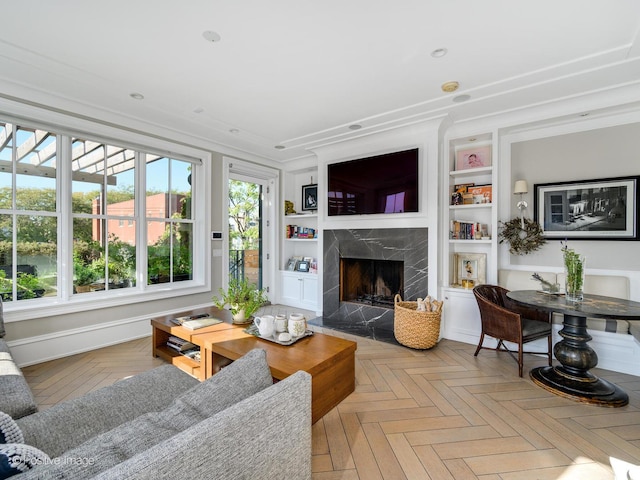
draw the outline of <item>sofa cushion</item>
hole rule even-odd
[[[11,416],[15,419],[31,414],[37,411],[37,407],[31,391],[19,368],[15,364],[5,340],[0,339],[0,410]]]
[[[556,284],[556,274],[551,272],[540,272],[511,270],[499,270],[498,275],[498,284],[504,288],[511,290],[541,290],[542,288],[541,283],[532,277],[533,273],[538,273],[542,278],[552,284]]]
[[[13,418],[9,415],[3,412],[0,412],[0,444],[15,443],[24,443],[24,438],[20,429]]]
[[[46,463],[51,460],[45,453],[31,446],[19,443],[8,443],[0,445],[0,480],[9,478],[16,475],[29,471],[38,466]]]
[[[68,400],[34,414],[18,419],[17,423],[24,434],[25,442],[42,450],[50,456],[55,457],[99,434],[106,432],[147,412],[162,410],[172,403],[177,396],[194,386],[199,384],[198,380],[172,365],[164,365],[117,382],[109,386],[92,391],[82,396]]]
[[[35,476],[26,478],[38,478],[46,469],[46,476],[65,475],[59,478],[76,479],[87,478],[116,465],[191,427],[234,404],[273,384],[264,349],[255,349],[231,364],[209,379],[185,392],[163,411],[147,413],[106,433],[94,437],[78,447],[66,452],[53,464],[40,467],[32,471]],[[91,461],[77,463],[77,459],[86,459]]]

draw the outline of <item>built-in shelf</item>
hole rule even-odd
[[[479,203],[477,204],[455,205],[451,205],[449,206],[450,210],[457,210],[478,209],[484,209],[482,208],[488,209],[492,207],[494,205],[491,203]]]
[[[453,170],[448,173],[452,177],[456,177],[475,176],[483,174],[491,174],[493,166],[486,166],[488,167],[483,167],[467,169],[463,170]]]
[[[491,244],[493,240],[489,239],[482,239],[478,240],[472,239],[451,239],[450,238],[449,243],[468,244]]]
[[[294,218],[316,218],[318,217],[317,213],[313,213],[315,214],[291,214],[285,215],[285,219]]]

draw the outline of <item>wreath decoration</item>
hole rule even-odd
[[[515,218],[506,222],[501,222],[503,228],[499,233],[500,240],[499,243],[507,243],[510,245],[509,250],[511,254],[518,255],[525,255],[537,250],[545,244],[546,240],[543,236],[543,232],[538,222],[524,218]]]

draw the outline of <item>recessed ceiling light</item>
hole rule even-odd
[[[350,124],[348,128],[351,130],[358,130],[362,128],[362,125],[356,124],[352,124],[351,126]]]
[[[589,115],[588,111],[587,113],[584,113],[580,114],[581,117],[585,117]]]
[[[219,42],[221,39],[220,35],[214,31],[204,31],[202,35],[207,41],[212,42]]]
[[[197,114],[200,114],[204,112],[204,108],[200,107],[198,107],[194,109],[193,112]]]
[[[452,100],[457,103],[464,102],[470,99],[471,98],[470,95],[464,94],[454,97]]]
[[[137,100],[143,100],[145,96],[140,93],[134,92],[129,94],[130,97]]]
[[[440,48],[436,49],[431,52],[431,56],[435,58],[440,58],[444,56],[448,53],[448,50],[445,48]]]
[[[286,148],[284,145],[277,145],[273,148],[280,150],[282,150]]]
[[[228,131],[233,134],[238,134],[240,132],[239,129],[235,128],[233,128]]]
[[[441,88],[443,92],[450,93],[456,91],[459,87],[459,82],[455,81],[451,81],[443,84],[442,84]]]

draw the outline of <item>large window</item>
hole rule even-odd
[[[203,213],[193,208],[196,190],[192,185],[203,164],[196,159],[168,157],[140,147],[135,148],[78,136],[57,134],[53,132],[0,121],[0,294],[6,303],[43,302],[52,297],[58,302],[78,298],[108,298],[117,294],[151,292],[161,284],[163,291],[189,287],[196,280],[203,282],[203,267],[194,269],[194,250],[200,248],[204,256],[204,242],[194,242],[194,231],[198,222],[203,222]]]

